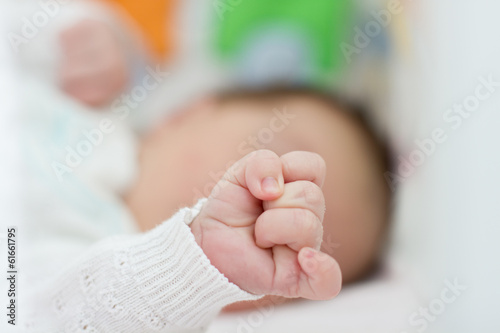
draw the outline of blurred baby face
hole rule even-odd
[[[169,216],[181,207],[192,204],[199,198],[208,196],[227,168],[247,154],[258,149],[271,149],[279,155],[295,150],[306,150],[320,153],[325,159],[329,157],[329,150],[336,134],[332,125],[337,121],[330,110],[321,110],[307,101],[295,100],[272,103],[254,102],[250,100],[220,103],[213,101],[202,102],[166,121],[144,142],[141,157],[141,175],[137,188],[131,193],[132,207],[138,208],[146,204],[151,205],[150,209],[134,209],[140,223],[156,224]],[[135,193],[141,191],[141,196],[137,197]]]
[[[199,103],[163,123],[144,141],[140,159],[140,175],[136,185],[128,195],[127,201],[141,228],[147,230],[162,222],[180,208],[193,205],[197,199],[208,196],[227,168],[251,151],[258,149],[271,149],[279,155],[296,150],[316,152],[324,158],[327,166],[327,176],[323,188],[326,204],[323,245],[328,253],[336,252],[341,266],[343,260],[361,260],[359,253],[366,253],[368,248],[374,249],[381,223],[371,223],[375,219],[384,219],[385,199],[380,186],[381,173],[369,151],[365,135],[347,114],[310,98],[300,97],[289,97],[272,100],[261,101],[246,99],[221,102],[207,101]],[[372,235],[360,242],[360,234]]]

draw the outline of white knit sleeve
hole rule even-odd
[[[100,242],[94,246],[83,256],[75,260],[73,264],[55,278],[37,289],[29,303],[33,306],[31,310],[29,329],[33,331],[54,332],[180,332],[203,331],[222,308],[231,303],[244,300],[255,300],[261,297],[249,294],[227,280],[210,262],[196,242],[188,225],[198,213],[203,201],[191,209],[182,209],[170,219],[149,232],[135,235],[113,237]]]

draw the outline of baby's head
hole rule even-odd
[[[226,93],[209,100],[198,103],[175,118],[167,121],[146,141],[142,156],[141,176],[136,187],[129,196],[129,203],[140,224],[147,228],[167,218],[180,207],[192,205],[197,198],[208,196],[217,181],[229,166],[251,151],[258,149],[270,149],[280,155],[297,150],[316,152],[324,158],[327,168],[327,175],[323,190],[326,202],[323,250],[333,255],[338,261],[343,271],[344,281],[352,281],[367,272],[377,258],[382,242],[388,213],[389,193],[383,177],[386,167],[383,151],[372,133],[358,115],[350,112],[333,99],[324,94],[311,90],[287,89],[283,90],[251,91]]]

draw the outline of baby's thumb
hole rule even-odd
[[[256,220],[263,210],[262,201],[267,200],[273,200],[278,198],[282,195],[284,187],[284,179],[282,171],[282,163],[279,157],[271,151],[267,150],[259,150],[249,154],[231,166],[214,188],[209,196],[208,201],[204,206],[202,213],[212,218],[222,222],[230,226],[248,226],[254,224]]]
[[[240,182],[240,184],[247,188],[254,197],[260,200],[273,200],[278,198],[282,195],[284,187],[284,181],[282,167],[282,163],[278,155],[269,150],[257,150],[247,155],[244,159],[240,161],[242,167],[233,170],[235,178]]]

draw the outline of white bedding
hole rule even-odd
[[[450,305],[425,332],[499,332],[500,292],[498,285],[500,270],[498,262],[500,227],[500,211],[498,207],[500,195],[500,156],[498,152],[500,115],[500,90],[465,126],[424,165],[413,180],[403,185],[398,194],[394,238],[390,261],[395,262],[394,258],[415,264],[426,278],[418,284],[412,278],[414,274],[387,273],[367,282],[345,288],[337,299],[325,302],[302,301],[281,305],[264,313],[253,311],[221,314],[209,329],[208,333],[287,332],[340,333],[417,332],[408,322],[411,314],[438,297],[446,278],[458,278],[469,287],[460,300]],[[411,37],[419,42],[411,60],[400,58],[394,76],[394,91],[399,97],[394,100],[386,122],[399,154],[411,148],[414,139],[425,135],[439,124],[443,112],[454,103],[462,101],[475,88],[477,76],[493,74],[500,81],[500,47],[484,50],[498,40],[500,4],[495,0],[476,0],[472,2],[419,0],[420,9],[409,16],[420,16],[419,20],[414,19],[409,28]],[[0,203],[3,222],[15,221],[15,191],[21,179],[14,163],[16,152],[12,149],[13,127],[0,126],[0,142],[2,156],[7,156],[1,167]],[[2,99],[2,125],[6,125],[7,111],[15,109],[16,97],[24,93],[11,72],[8,46],[4,39],[0,44],[0,95]],[[1,290],[6,290],[2,279]]]
[[[293,333],[330,333],[334,332],[349,333],[403,333],[410,328],[408,321],[409,316],[416,308],[416,300],[413,291],[404,275],[393,273],[387,272],[369,281],[346,287],[341,292],[339,296],[333,300],[318,302],[302,300],[275,306],[266,306],[260,310],[247,311],[221,314],[209,329],[207,333],[276,333],[280,332]]]
[[[434,151],[399,188],[396,197],[393,235],[389,262],[404,263],[412,268],[403,275],[380,277],[376,280],[347,288],[337,299],[322,303],[304,302],[283,306],[254,327],[244,327],[241,321],[252,313],[221,315],[209,333],[230,332],[382,332],[493,333],[500,332],[500,266],[498,262],[500,229],[500,130],[500,49],[498,41],[500,3],[494,0],[459,1],[447,0],[420,0],[416,1],[400,1],[406,6],[401,16],[404,23],[400,26],[395,20],[390,27],[399,41],[394,46],[390,61],[392,71],[389,108],[379,123],[385,124],[397,156],[407,157],[417,147],[415,141],[428,138],[436,128],[442,128],[447,136],[446,142],[437,145]],[[493,93],[463,118],[459,128],[453,129],[444,117],[450,108],[472,100],[481,79],[494,81]],[[414,314],[431,307],[427,321]],[[458,284],[461,289],[455,290],[457,297],[450,293],[449,284]]]

